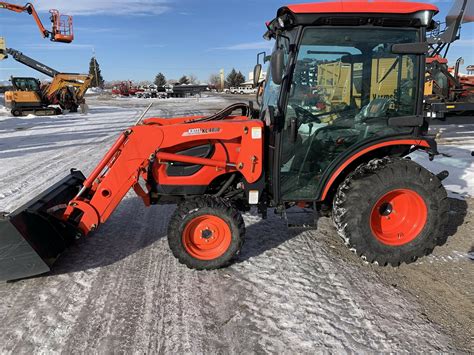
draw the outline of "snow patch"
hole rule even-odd
[[[466,145],[441,145],[437,148],[442,155],[436,156],[433,161],[428,160],[428,155],[422,152],[415,152],[410,156],[413,160],[426,168],[433,173],[436,174],[444,170],[448,170],[449,176],[442,183],[449,192],[451,197],[459,199],[463,199],[468,196],[474,197],[474,158],[472,154],[474,150],[474,144],[468,144]]]
[[[427,256],[416,262],[416,264],[421,264],[426,263],[431,264],[439,262],[448,263],[455,263],[462,262],[468,260],[474,260],[474,252],[469,252],[469,253],[453,250],[450,254],[446,255],[436,255],[432,254]]]
[[[0,94],[0,122],[10,117],[10,110],[4,106],[4,94]]]

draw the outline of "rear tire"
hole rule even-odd
[[[192,269],[205,270],[215,269],[225,266],[239,253],[244,241],[245,227],[241,214],[233,207],[227,204],[221,199],[206,196],[179,204],[171,219],[168,230],[168,243],[175,257],[183,264]]]
[[[11,111],[12,115],[16,117],[22,116],[22,111],[18,109],[14,109],[12,110]]]
[[[445,226],[447,222],[448,208],[447,194],[439,178],[411,160],[395,158],[373,159],[358,167],[339,187],[333,202],[333,219],[338,232],[348,246],[359,256],[371,263],[377,263],[383,266],[390,264],[394,266],[415,261],[420,257],[430,254],[436,246],[445,243]]]

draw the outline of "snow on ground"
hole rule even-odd
[[[443,182],[444,186],[450,193],[450,197],[463,198],[470,196],[474,197],[474,156],[472,156],[472,151],[474,151],[474,145],[457,146],[447,145],[439,146],[439,150],[443,155],[437,156],[433,161],[429,161],[426,156],[426,154],[420,153],[412,154],[413,160],[421,164],[434,173],[438,173],[444,170],[448,171],[450,175]]]
[[[0,121],[8,118],[9,112],[9,111],[4,105],[4,94],[0,94]]]
[[[454,348],[450,338],[428,319],[413,299],[396,288],[380,283],[372,269],[357,268],[341,259],[331,241],[336,235],[327,222],[313,231],[288,230],[283,220],[271,214],[266,221],[253,214],[246,214],[247,240],[237,262],[227,268],[208,272],[193,271],[179,264],[168,250],[165,231],[174,206],[144,207],[139,199],[130,192],[106,224],[91,236],[69,249],[58,261],[51,275],[0,285],[0,353],[89,353],[93,352],[178,353],[315,352],[414,352],[452,352]],[[74,167],[89,173],[121,131],[135,121],[149,101],[136,99],[105,100],[91,98],[89,115],[71,114],[53,117],[10,118],[0,121],[0,210],[10,211],[65,175]],[[158,100],[147,116],[177,116],[213,112],[227,104],[225,97],[209,97],[200,99]]]
[[[436,174],[444,170],[448,171],[450,175],[442,182],[452,197],[459,198],[474,197],[474,117],[465,117],[463,121],[455,118],[449,119],[446,123],[435,121],[430,130],[434,134],[439,134],[438,143],[438,149],[441,155],[435,157],[433,161],[430,162],[426,154],[418,152],[412,154],[412,158],[417,162]],[[455,120],[462,123],[458,123],[448,124]]]

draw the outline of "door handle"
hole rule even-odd
[[[290,143],[292,143],[296,142],[297,138],[298,130],[298,119],[295,117],[294,117],[290,119],[290,126],[289,139]]]

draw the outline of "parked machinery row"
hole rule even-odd
[[[191,84],[181,85],[172,85],[158,86],[153,84],[141,86],[134,85],[131,81],[123,81],[112,88],[112,94],[125,97],[134,96],[141,98],[158,98],[181,97],[199,95],[203,92],[209,89],[208,85]]]

